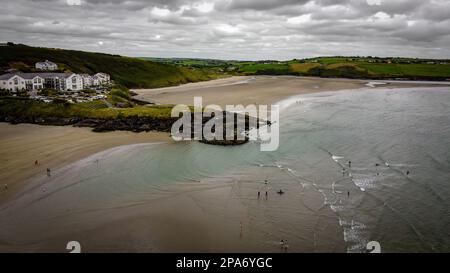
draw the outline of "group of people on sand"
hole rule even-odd
[[[280,247],[283,252],[287,252],[289,247],[287,243],[287,240],[281,239],[280,243]],[[267,188],[268,182],[267,178],[264,182],[266,186],[265,195],[266,200],[268,197],[268,192]],[[277,191],[277,194],[282,195],[285,193],[284,191],[280,189],[281,190]],[[257,194],[258,198],[259,199],[261,195],[261,191],[259,189]],[[241,238],[242,236],[242,222],[240,222]]]
[[[281,239],[280,241],[280,245],[281,249],[283,252],[287,252],[289,247],[288,243],[287,245],[287,240]]]
[[[46,171],[48,177],[50,177],[51,176],[51,172],[50,168],[47,168]],[[39,166],[40,164],[38,160],[36,160],[35,159],[34,166]]]
[[[267,178],[265,181],[266,188],[265,193],[265,197],[267,200],[268,196],[268,190],[267,188],[268,182]],[[285,193],[281,188],[278,192],[277,190],[277,194],[282,195]],[[257,195],[258,199],[259,199],[261,195],[261,191],[259,189]]]

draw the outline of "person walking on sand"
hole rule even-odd
[[[265,196],[267,200],[268,197],[268,193],[269,192],[265,191]]]
[[[51,171],[48,167],[47,169],[47,176],[50,177],[51,175]]]
[[[281,239],[280,242],[280,247],[283,248],[285,243],[283,239]]]
[[[408,176],[410,173],[409,169],[408,171],[407,169],[406,175]]]
[[[285,240],[283,246],[282,247],[284,252],[287,253],[288,252],[289,244],[288,246],[287,240]]]
[[[36,167],[39,163],[38,160],[35,160],[34,166],[35,165]]]
[[[348,193],[348,199],[350,195],[350,191],[346,192]]]
[[[350,160],[348,163],[349,168],[351,168],[351,166],[352,162]]]
[[[243,228],[242,221],[240,221],[240,235],[241,239],[243,235]]]
[[[258,200],[260,197],[260,191],[258,191]]]

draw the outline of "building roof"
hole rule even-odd
[[[38,62],[35,64],[49,65],[56,65],[56,64],[48,60],[47,60],[43,62]]]
[[[0,75],[0,80],[8,80],[17,74],[13,73],[8,73],[6,74]]]
[[[111,76],[109,74],[101,72],[97,73],[96,72],[95,76],[101,76],[99,77],[107,76]]]
[[[8,73],[0,76],[0,80],[8,80],[17,75],[24,79],[34,79],[35,77],[48,78],[67,78],[75,74],[73,73]]]

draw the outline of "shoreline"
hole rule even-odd
[[[0,176],[1,186],[8,183],[8,190],[4,191],[3,186],[0,192],[0,202],[5,200],[21,190],[28,179],[32,179],[40,174],[45,174],[46,168],[57,169],[82,159],[90,155],[118,146],[130,144],[149,143],[163,141],[168,142],[172,141],[168,133],[158,132],[144,132],[138,133],[127,131],[104,132],[100,133],[92,132],[91,128],[83,128],[68,126],[46,126],[31,124],[22,124],[14,125],[0,122],[0,155],[1,161]],[[39,163],[36,167],[34,164],[36,159]]]
[[[232,181],[209,179],[203,180],[198,183],[175,184],[169,187],[170,193],[137,205],[117,210],[105,209],[90,213],[81,213],[75,216],[69,215],[53,222],[57,226],[44,230],[50,234],[40,235],[38,228],[28,227],[32,232],[26,235],[48,238],[39,242],[20,245],[0,243],[0,251],[21,251],[21,247],[25,246],[32,252],[64,252],[63,246],[69,238],[76,238],[83,242],[89,242],[88,251],[103,252],[140,251],[155,252],[250,252],[263,249],[272,253],[278,251],[279,238],[271,237],[269,242],[265,241],[264,229],[269,227],[262,228],[265,218],[259,219],[262,223],[247,222],[247,209],[255,209],[259,202],[254,195],[259,185],[245,183],[248,179],[244,176]],[[26,124],[14,125],[0,123],[0,153],[2,157],[1,182],[8,175],[22,180],[8,190],[7,194],[0,194],[0,205],[9,204],[14,205],[26,201],[34,200],[33,194],[41,194],[38,189],[29,196],[19,196],[25,188],[25,183],[44,177],[46,165],[53,165],[58,170],[84,159],[94,154],[121,146],[140,143],[168,142],[173,140],[165,133],[137,133],[120,131],[104,133],[94,133],[87,128],[44,126]],[[335,252],[344,252],[346,248],[338,218],[330,208],[323,206],[322,197],[318,192],[310,191],[301,194],[308,207],[300,207],[301,221],[301,230],[306,236],[312,229],[316,237],[314,226],[320,221],[327,229],[317,231],[321,240],[318,247],[310,243],[291,249],[300,252],[324,251]],[[288,99],[293,96],[314,93],[347,90],[357,91],[358,87],[310,92],[306,89],[283,99]],[[57,228],[66,221],[79,221],[81,224],[68,227],[66,231]],[[45,157],[38,168],[33,167],[34,155],[38,153]],[[248,242],[243,242],[239,232],[240,222],[243,227],[243,238],[249,238]],[[383,88],[398,88],[393,85],[382,85],[370,89]],[[280,202],[284,200],[274,195],[269,202]],[[366,82],[359,82],[350,86],[368,87]],[[308,215],[311,208],[321,215]],[[261,182],[267,174],[261,172]],[[108,244],[119,239],[120,243]],[[261,226],[260,230],[254,231],[257,226]],[[144,238],[144,243],[137,243]],[[57,179],[51,183],[58,184]],[[252,172],[260,174],[260,170]],[[264,99],[274,98],[269,96]]]
[[[16,186],[42,172],[47,168],[54,169],[67,165],[97,152],[122,145],[157,142],[162,141],[173,141],[167,132],[154,131],[146,132],[118,131],[94,132],[88,127],[42,125],[25,123],[15,124],[0,122],[0,155],[2,159],[2,167],[0,171],[0,186],[8,184],[8,191],[0,190],[0,202],[12,193],[18,190]],[[296,96],[307,94],[348,90],[357,90],[361,88],[369,88],[369,81],[361,80],[290,76],[235,76],[208,81],[205,81],[176,86],[153,89],[144,89],[130,90],[139,94],[135,97],[149,102],[149,97],[158,96],[173,103],[183,103],[183,101],[193,101],[193,96],[204,95],[204,105],[215,103],[222,106],[226,103],[251,104],[255,99],[255,95],[260,95],[259,103],[264,102],[268,104],[277,103]],[[430,82],[423,83],[417,82],[371,81],[386,83],[373,85],[372,89],[383,88],[404,88],[422,86],[441,86],[446,84]],[[273,83],[268,85],[266,81],[274,81],[276,85],[280,80],[290,80],[285,91],[277,92],[272,91]],[[216,89],[230,88],[230,86],[238,89],[224,94],[217,94]],[[248,83],[256,84],[256,87],[247,87]],[[39,161],[39,166],[34,166],[35,159]],[[258,94],[259,88],[264,90]],[[247,94],[253,92],[253,97]],[[259,79],[260,83],[253,83]],[[277,87],[278,91],[283,88]],[[245,94],[238,95],[241,92]]]
[[[235,105],[242,104],[246,105],[253,104],[263,104],[267,105],[272,104],[292,96],[305,94],[366,88],[370,82],[382,83],[386,84],[377,84],[372,88],[405,88],[421,86],[426,87],[433,87],[437,86],[450,85],[450,82],[446,83],[442,82],[382,81],[370,80],[359,80],[339,78],[326,78],[291,76],[234,76],[228,78],[188,84],[179,86],[153,89],[135,89],[129,90],[138,95],[133,97],[139,100],[157,104],[180,104],[193,105],[193,96],[199,96],[203,98],[203,105],[217,104],[222,107],[229,104]]]

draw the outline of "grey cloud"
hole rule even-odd
[[[0,13],[0,36],[2,40],[41,46],[58,47],[107,52],[132,56],[195,57],[241,59],[286,59],[325,55],[393,55],[427,57],[450,57],[450,2],[446,0],[381,0],[380,5],[370,5],[364,0],[151,0],[83,0],[80,6],[69,6],[65,0],[16,0],[2,2]],[[158,13],[151,12],[155,8],[164,9]],[[200,6],[207,3],[211,6]]]

